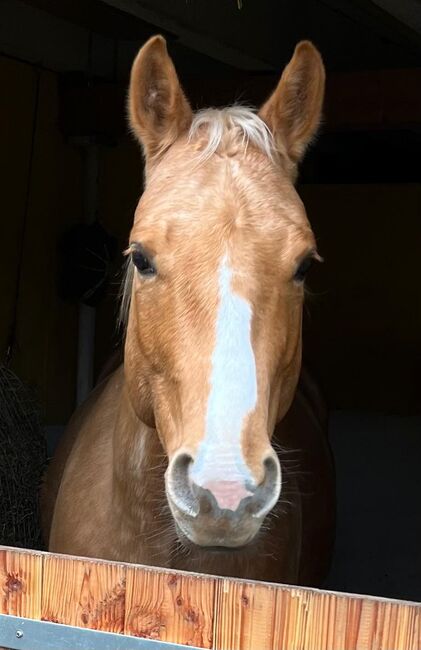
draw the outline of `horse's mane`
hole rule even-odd
[[[265,154],[269,159],[273,160],[276,154],[276,147],[272,134],[263,120],[258,116],[253,108],[237,105],[224,108],[206,108],[195,113],[190,128],[188,138],[189,142],[205,139],[205,144],[199,155],[199,163],[205,162],[221,148],[228,138],[240,139],[245,152],[249,144]],[[127,260],[120,292],[120,307],[118,321],[119,326],[124,330],[127,323],[130,306],[134,267],[129,254]]]

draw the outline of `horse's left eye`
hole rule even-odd
[[[150,276],[155,274],[156,272],[155,268],[150,260],[144,251],[138,249],[131,252],[132,260],[137,269],[142,276]]]
[[[310,255],[301,261],[294,275],[294,280],[301,283],[305,281],[306,276],[312,265],[314,261],[314,256]]]

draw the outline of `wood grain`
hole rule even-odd
[[[132,567],[127,569],[126,622],[125,633],[129,635],[173,642],[205,648],[211,648],[213,638],[215,578],[164,572],[158,570]]]
[[[24,551],[0,547],[0,613],[38,619],[217,650],[421,650],[421,604],[306,589],[173,572],[165,570]]]
[[[214,647],[218,650],[252,650],[272,647],[273,629],[275,613],[276,587],[268,585],[253,583],[236,582],[232,580],[224,579],[219,582],[216,601],[216,618]]]
[[[42,596],[42,619],[54,622],[105,631],[120,633],[124,631],[125,601],[125,567],[118,564],[105,563],[75,559],[51,555],[46,555],[44,565],[44,574]]]
[[[41,554],[26,552],[16,552],[10,549],[0,547],[0,613],[37,619],[41,618],[41,604],[42,570],[43,558]]]
[[[219,587],[216,603],[215,650],[280,650],[386,650],[420,650],[420,628],[421,606],[415,604],[394,602],[294,588],[276,587],[271,585],[240,583],[230,580],[224,580]]]
[[[376,650],[419,650],[419,619],[421,609],[420,605],[385,601],[369,598],[355,597],[300,589],[278,588],[276,598],[276,611],[273,640],[269,648],[283,647],[294,650]]]

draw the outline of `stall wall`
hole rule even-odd
[[[57,75],[2,56],[0,60],[0,82],[2,90],[0,108],[2,191],[1,239],[3,246],[0,262],[0,289],[3,303],[0,324],[1,360],[5,358],[15,322],[15,337],[11,365],[20,378],[34,388],[43,411],[44,420],[48,423],[65,421],[71,413],[74,405],[76,355],[77,308],[60,300],[57,293],[58,241],[62,233],[81,216],[81,159],[77,150],[65,142],[58,128],[58,90]]]
[[[419,256],[421,237],[421,184],[387,185],[306,185],[299,189],[317,237],[319,250],[325,261],[310,277],[305,320],[305,352],[321,381],[332,409],[361,409],[398,413],[419,413],[421,409],[421,304],[419,282]]]

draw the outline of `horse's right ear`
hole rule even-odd
[[[155,159],[169,147],[182,133],[187,131],[192,121],[192,111],[180,85],[173,63],[168,54],[165,39],[161,36],[155,36],[148,40],[146,44],[141,48],[132,66],[129,93],[129,117],[131,128],[143,147],[147,162]]]

